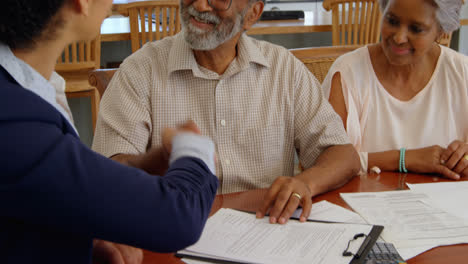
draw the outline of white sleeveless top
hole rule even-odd
[[[408,101],[400,101],[388,93],[379,81],[372,66],[369,52],[367,47],[360,48],[337,59],[331,68],[322,85],[325,92],[325,96],[329,97],[332,77],[336,72],[340,72],[344,98],[348,114],[347,121],[347,133],[352,143],[360,153],[363,170],[367,171],[367,152],[377,152],[402,148],[412,149],[435,145],[446,146],[456,139],[468,142],[468,57],[451,49],[441,46],[441,53],[433,75],[428,83],[418,94]]]

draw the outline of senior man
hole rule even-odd
[[[175,36],[147,44],[124,61],[110,83],[102,101],[93,147],[98,152],[126,164],[139,164],[138,155],[161,142],[160,134],[164,127],[177,125],[191,119],[200,127],[202,133],[215,140],[217,160],[216,169],[220,183],[219,192],[226,193],[258,188],[269,188],[262,205],[256,216],[260,218],[269,212],[270,222],[284,224],[299,205],[304,208],[300,220],[305,221],[311,211],[312,197],[342,185],[359,170],[360,166],[358,155],[348,141],[340,119],[323,96],[319,83],[303,64],[284,48],[248,37],[245,33],[259,18],[264,8],[264,2],[260,0],[181,0],[181,14],[183,30]],[[305,171],[293,177],[294,155],[296,149]]]

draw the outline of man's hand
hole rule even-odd
[[[285,224],[298,207],[300,205],[303,209],[300,219],[301,222],[305,222],[310,215],[312,204],[312,195],[310,190],[306,183],[298,178],[281,176],[276,179],[270,187],[265,197],[262,205],[257,213],[257,218],[263,218],[269,210],[270,219],[270,223],[274,223]]]
[[[201,132],[197,125],[193,121],[189,120],[183,124],[178,126],[175,128],[164,128],[162,134],[162,143],[164,151],[169,155],[171,153],[172,147],[172,141],[174,137],[177,133],[184,132],[189,132],[201,135]]]
[[[452,167],[447,166],[447,161],[443,165],[441,161],[444,159],[443,153],[447,151],[437,145],[433,146],[419,149],[407,150],[406,155],[406,167],[409,171],[419,173],[435,173],[440,174],[445,177],[451,179],[457,180],[460,178],[458,174],[452,171]],[[449,165],[453,164],[453,160],[451,157]],[[446,152],[445,157],[450,157]]]
[[[137,155],[127,154],[117,154],[110,158],[125,165],[138,168],[143,170],[150,174],[157,175],[164,175],[168,167],[169,156],[171,152],[172,146],[172,141],[174,137],[177,133],[184,132],[190,132],[200,134],[200,131],[196,124],[192,121],[188,121],[181,125],[176,128],[165,128],[162,133],[162,147],[154,147],[150,149],[145,153]]]
[[[97,239],[95,239],[93,244],[93,264],[141,264],[143,260],[143,253],[141,249],[140,249],[125,245]]]
[[[360,166],[359,157],[354,147],[350,144],[345,145],[336,145],[327,147],[315,161],[313,166],[307,168],[301,173],[292,177],[288,177],[282,176],[277,178],[270,187],[266,194],[262,205],[257,212],[257,218],[263,218],[269,210],[270,219],[270,223],[278,223],[285,224],[300,204],[303,210],[299,220],[304,223],[310,215],[312,204],[312,197],[319,194],[338,188],[344,184],[350,179],[358,173]]]
[[[441,163],[458,175],[458,180],[461,176],[464,177],[468,177],[468,144],[458,140],[453,141],[441,155]]]

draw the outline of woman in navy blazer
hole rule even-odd
[[[194,133],[172,130],[162,138],[167,139],[163,147],[141,154],[137,164],[143,170],[123,165],[97,154],[82,144],[62,105],[57,102],[57,97],[50,81],[57,58],[68,44],[76,41],[92,39],[99,33],[101,23],[112,5],[112,0],[4,0],[4,8],[0,17],[0,243],[0,263],[90,263],[92,259],[93,241],[99,239],[125,244],[160,252],[171,252],[187,247],[198,240],[209,213],[219,183],[214,173],[214,146],[212,141]],[[148,174],[157,171],[164,173],[164,177]]]

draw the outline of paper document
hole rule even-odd
[[[392,191],[388,192],[358,193],[342,193],[341,195],[344,200],[369,223],[383,225],[385,228],[382,233],[382,237],[385,241],[393,243],[398,250],[405,248],[414,248],[418,247],[422,249],[443,245],[462,243],[468,242],[468,222],[461,218],[452,215],[444,211],[434,207],[424,201],[429,198],[423,193],[419,193],[411,191]]]
[[[215,262],[203,261],[191,259],[183,258],[181,260],[187,264],[200,264],[213,263],[217,263]]]
[[[308,220],[321,221],[334,222],[353,223],[366,224],[365,220],[358,214],[352,211],[332,203],[327,201],[322,201],[315,203],[313,203],[311,213],[308,218]],[[302,212],[302,208],[296,210],[292,216],[294,218],[299,219]]]
[[[245,263],[267,263],[271,264],[278,263],[302,263],[306,264],[321,263],[348,264],[353,257],[343,257],[342,253],[346,248],[349,240],[359,233],[369,234],[373,227],[371,225],[311,222],[301,223],[295,220],[290,220],[286,225],[270,224],[268,218],[256,219],[255,215],[230,209],[220,209],[217,213],[209,218],[199,241],[194,245],[178,253],[212,257],[219,259],[233,260]],[[356,253],[365,239],[360,238],[350,243],[350,251]]]
[[[445,182],[437,183],[415,184],[407,184],[411,190],[423,193],[427,195],[429,199],[429,203],[440,209],[445,211],[451,214],[468,220],[468,210],[467,206],[466,201],[468,201],[468,181],[460,181],[458,182]]]

